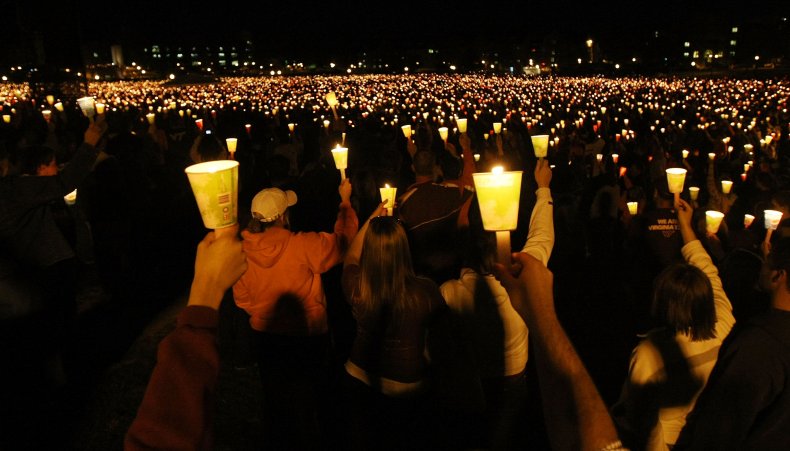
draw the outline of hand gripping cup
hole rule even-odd
[[[202,217],[205,227],[211,229],[219,229],[229,227],[237,224],[238,177],[238,162],[230,160],[218,160],[192,165],[185,169]]]

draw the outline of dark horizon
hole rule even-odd
[[[790,15],[780,0],[761,2],[758,9],[751,3],[725,4],[708,0],[690,2],[679,0],[637,5],[627,0],[532,2],[506,2],[471,8],[461,3],[432,3],[409,0],[393,3],[348,0],[339,6],[330,2],[233,2],[221,3],[143,0],[106,5],[75,1],[59,4],[14,0],[5,4],[14,19],[0,33],[4,42],[24,45],[33,35],[42,43],[49,63],[57,65],[80,59],[80,49],[88,45],[107,48],[114,43],[129,48],[155,44],[206,45],[247,35],[254,43],[256,54],[263,58],[298,58],[316,60],[363,52],[391,53],[416,48],[470,48],[481,50],[533,45],[552,35],[581,42],[589,38],[605,45],[607,50],[625,53],[639,51],[648,35],[655,32],[689,36],[706,27],[725,27],[761,23]],[[0,58],[13,63],[29,49],[20,51],[5,49]]]

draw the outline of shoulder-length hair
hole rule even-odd
[[[700,341],[715,338],[715,329],[716,315],[714,303],[712,286],[707,276],[699,269],[693,265],[678,263],[668,267],[659,274],[655,280],[654,295],[652,305],[652,315],[675,333],[679,332],[688,335],[692,341]]]
[[[364,238],[360,259],[360,276],[358,293],[363,307],[362,312],[366,314],[379,311],[383,308],[388,308],[397,313],[402,313],[414,310],[415,296],[407,290],[407,281],[415,277],[406,233],[402,226],[392,217],[381,216],[371,220]]]

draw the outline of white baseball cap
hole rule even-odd
[[[277,188],[268,188],[259,192],[252,200],[251,210],[253,217],[262,222],[271,222],[276,220],[284,214],[287,208],[297,203],[297,196],[292,190],[284,191]]]

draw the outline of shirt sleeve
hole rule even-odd
[[[17,178],[18,183],[25,188],[18,191],[24,197],[23,203],[34,205],[44,204],[61,198],[75,189],[88,175],[91,171],[98,154],[93,146],[83,143],[65,167],[55,176],[33,176]]]
[[[732,312],[733,308],[725,292],[716,267],[699,240],[695,240],[684,245],[681,251],[685,260],[690,264],[700,269],[709,278],[713,291],[716,316],[716,335],[718,339],[724,340],[730,332],[735,323],[735,319]]]
[[[218,312],[208,307],[188,306],[178,316],[176,329],[159,344],[158,359],[136,417],[126,435],[124,445],[126,450],[162,449],[183,450],[210,449],[212,428],[210,415],[219,368],[219,357],[216,342],[216,330],[218,322]]]
[[[551,255],[555,239],[553,219],[553,202],[549,188],[539,188],[536,192],[537,199],[531,215],[528,238],[521,252],[526,253],[539,260],[546,266]]]

